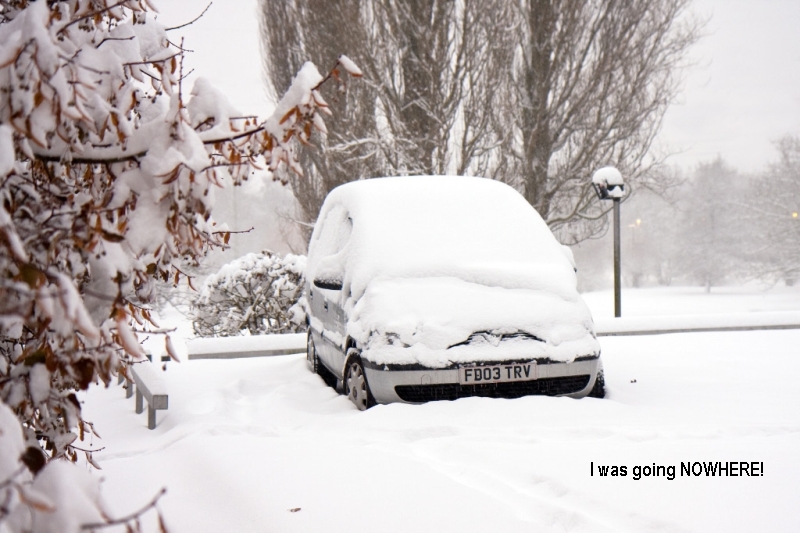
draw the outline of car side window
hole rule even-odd
[[[324,270],[340,270],[344,267],[340,253],[344,248],[349,240],[352,230],[352,220],[344,207],[337,205],[328,210],[323,219],[313,234],[309,249],[309,259],[308,270],[309,274],[315,277]]]
[[[342,206],[336,206],[328,211],[321,225],[320,232],[316,234],[314,242],[312,242],[313,254],[319,258],[336,254],[342,249],[349,239],[352,228],[352,222],[348,215],[347,210]]]

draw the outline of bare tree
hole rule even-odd
[[[263,10],[263,35],[268,76],[276,93],[285,89],[291,72],[303,61],[329,62],[332,48],[346,51],[363,68],[366,82],[349,94],[348,106],[358,110],[351,120],[340,121],[329,130],[321,152],[308,155],[302,165],[310,180],[292,183],[306,223],[312,223],[325,193],[338,183],[377,175],[443,173],[484,175],[515,185],[565,242],[576,242],[602,231],[605,223],[601,205],[594,200],[588,179],[594,169],[609,163],[619,167],[630,186],[656,187],[663,176],[651,156],[651,146],[664,113],[677,91],[678,73],[690,45],[697,39],[699,24],[685,12],[690,0],[465,0],[459,3],[440,0],[392,0],[325,2],[318,0],[265,0]]]
[[[509,52],[494,35],[509,19],[509,10],[501,0],[451,2],[439,0],[382,1],[366,2],[351,0],[333,3],[316,0],[268,1],[263,2],[262,28],[267,76],[275,94],[285,90],[291,73],[308,58],[323,64],[333,60],[330,50],[343,50],[363,69],[365,82],[347,93],[347,108],[356,112],[328,129],[318,153],[309,154],[301,161],[306,176],[303,180],[289,179],[302,211],[302,222],[313,223],[325,194],[334,186],[351,180],[387,175],[459,173],[487,173],[492,159],[491,147],[500,145],[490,110],[501,80],[490,72],[491,65],[505,62],[496,55]],[[334,95],[328,98],[334,107],[342,103]]]
[[[323,0],[267,0],[262,3],[261,30],[263,38],[265,69],[273,95],[283,94],[298,68],[312,56],[320,64],[327,65],[336,61],[336,53],[349,54],[362,69],[368,72],[359,48],[368,42],[365,27],[359,22],[361,17],[361,2],[357,0],[343,0],[334,4]],[[319,152],[302,154],[300,158],[303,177],[289,172],[279,174],[280,179],[290,184],[300,209],[296,217],[307,235],[327,192],[339,184],[379,174],[384,165],[378,161],[377,141],[374,137],[376,120],[374,83],[358,83],[345,93],[324,93],[328,103],[334,111],[345,106],[354,111],[342,124],[328,128],[328,134],[319,140]]]
[[[784,280],[788,286],[800,280],[800,137],[789,136],[780,140],[777,146],[780,154],[779,160],[753,182],[753,188],[739,200],[745,205],[743,210],[748,213],[747,219],[756,229],[755,235],[749,240],[748,253],[751,275],[771,281]]]
[[[707,291],[726,280],[744,275],[745,256],[752,227],[742,216],[741,200],[747,193],[749,183],[748,179],[726,164],[720,157],[713,161],[699,165],[692,180],[688,182],[682,192],[679,240],[681,244],[677,259],[683,274],[705,286]]]
[[[699,24],[685,12],[691,0],[524,0],[514,12],[513,33],[520,37],[514,44],[514,61],[506,70],[509,90],[498,103],[503,127],[510,132],[502,153],[507,160],[496,177],[517,185],[523,194],[565,242],[576,242],[601,230],[603,222],[588,179],[594,169],[609,164],[620,168],[629,186],[653,185],[651,146],[667,107],[677,93],[677,76],[688,49],[698,38]]]
[[[507,21],[509,12],[504,2],[468,0],[460,3],[435,0],[415,0],[402,2],[388,1],[373,3],[373,17],[384,30],[374,32],[375,49],[382,51],[373,55],[373,70],[379,83],[379,109],[386,127],[381,133],[385,139],[386,157],[393,174],[422,174],[467,173],[478,168],[487,169],[488,154],[494,143],[490,109],[499,81],[491,72],[492,65],[504,62],[498,55],[506,52],[495,32]]]

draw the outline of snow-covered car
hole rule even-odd
[[[576,275],[571,252],[559,244],[541,217],[520,194],[507,185],[490,179],[458,176],[421,176],[368,179],[342,185],[331,191],[324,202],[310,240],[303,305],[308,318],[307,357],[309,368],[340,388],[362,411],[376,403],[419,402],[475,396],[514,398],[528,395],[603,396],[603,382],[600,352],[590,311],[576,291]]]

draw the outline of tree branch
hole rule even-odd
[[[185,27],[189,26],[198,20],[205,15],[205,14],[211,6],[213,2],[209,2],[209,3],[203,11],[196,18],[191,21],[178,26],[168,28],[164,31],[171,31]]]
[[[127,0],[122,1],[111,5],[97,11],[91,12],[81,17],[74,19],[60,29],[59,28],[58,34],[61,34],[67,29],[71,26],[82,21],[93,17],[100,14],[110,11],[127,3]]]
[[[166,488],[162,488],[150,502],[137,511],[127,516],[121,518],[109,520],[107,522],[83,524],[81,526],[81,530],[91,530],[104,528],[117,525],[125,524],[140,517],[142,515],[149,510],[156,507],[160,498],[164,496],[166,492]]]

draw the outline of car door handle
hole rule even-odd
[[[323,305],[325,311],[329,310],[328,309],[328,303],[326,300]]]

